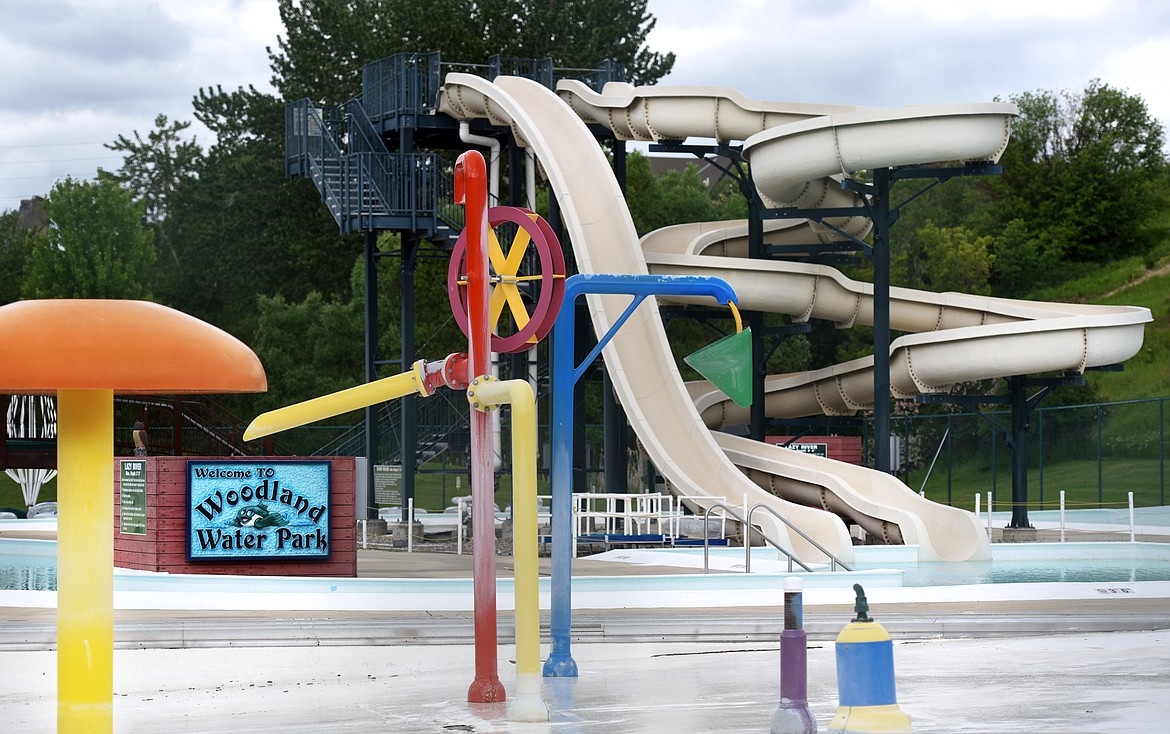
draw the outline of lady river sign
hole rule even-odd
[[[326,461],[193,461],[188,462],[187,495],[188,532],[186,553],[189,560],[239,560],[328,558],[330,554],[330,462]]]

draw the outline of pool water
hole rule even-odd
[[[49,563],[35,561],[16,563],[10,563],[8,558],[0,561],[0,590],[56,590],[57,572],[55,559]]]
[[[1152,581],[1170,581],[1170,544],[1139,542],[1070,542],[1058,543],[992,544],[992,561],[952,563],[920,563],[906,557],[904,547],[872,546],[857,548],[855,570],[869,570],[879,568],[903,570],[903,586],[911,587],[974,585],[978,584],[1083,582],[1098,583]]]
[[[993,560],[982,562],[942,563],[916,562],[914,548],[903,546],[862,546],[856,548],[855,571],[892,570],[901,574],[901,587],[961,586],[981,584],[1086,582],[1103,583],[1154,581],[1170,581],[1170,543],[1075,543],[996,544],[992,546]],[[52,541],[0,539],[0,590],[50,591],[56,589],[56,543]],[[115,589],[176,589],[187,580],[170,576],[117,572],[115,578]],[[643,551],[654,556],[657,565],[690,565],[681,560],[703,555],[700,547]],[[317,588],[309,579],[271,579],[274,591],[312,592]],[[709,550],[713,559],[722,556],[742,562],[743,548],[717,548]],[[346,586],[381,591],[380,579],[346,579]],[[760,550],[753,553],[753,568],[763,572],[751,576],[765,576],[769,552]],[[642,576],[639,586],[646,590],[652,579]],[[202,577],[190,583],[214,582],[215,577]],[[819,581],[829,581],[818,574]]]
[[[56,550],[56,542],[49,541],[2,539],[0,543],[0,590],[55,590],[57,581]]]
[[[1038,562],[1026,560],[999,560],[984,562],[903,564],[891,563],[857,563],[854,570],[894,569],[904,571],[903,585],[907,587],[951,586],[982,584],[1090,582],[1101,583],[1151,581],[1170,581],[1170,560],[1158,562],[1139,558],[1123,559],[1089,559],[1056,563]]]

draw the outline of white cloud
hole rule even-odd
[[[274,45],[281,28],[275,0],[160,0],[132,3],[114,0],[5,0],[0,11],[0,90],[0,206],[0,210],[15,208],[21,198],[46,193],[55,179],[70,175],[80,179],[94,176],[98,166],[116,169],[121,163],[100,144],[111,142],[120,134],[147,133],[160,112],[175,120],[193,121],[191,102],[199,88],[221,84],[226,90],[251,84],[268,91],[270,74],[265,46]],[[191,130],[205,146],[211,135],[195,122]]]
[[[1170,57],[1170,5],[1129,0],[988,0],[962,3],[925,0],[863,0],[780,2],[762,3],[755,0],[723,0],[713,24],[709,2],[650,0],[648,9],[659,19],[648,40],[653,51],[673,51],[679,56],[667,83],[727,86],[759,99],[889,106],[917,103],[977,102],[1039,89],[1080,91],[1094,78],[1143,96],[1155,116],[1170,122],[1167,85],[1156,78]]]

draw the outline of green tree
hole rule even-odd
[[[646,49],[645,39],[656,23],[644,0],[513,0],[435,0],[424,5],[410,0],[279,0],[279,11],[286,31],[268,51],[273,71],[273,84],[285,99],[307,98],[336,105],[360,93],[362,65],[402,51],[423,52],[441,50],[444,62],[484,63],[490,55],[529,58],[551,57],[558,67],[593,68],[605,58],[626,65],[628,78],[637,84],[651,84],[665,76],[674,65],[674,53],[660,54]]]
[[[676,224],[716,220],[715,208],[711,198],[711,189],[699,177],[697,165],[689,162],[682,171],[665,171],[658,179],[658,199],[656,208],[657,220],[653,228]]]
[[[658,180],[653,171],[648,157],[639,151],[634,150],[627,155],[626,168],[626,203],[638,234],[643,235],[655,229],[659,220],[656,213],[657,204],[659,197]]]
[[[349,266],[361,251],[360,238],[341,236],[312,183],[305,178],[285,178],[283,164],[283,107],[276,99],[250,88],[227,92],[220,88],[201,90],[195,101],[195,116],[217,136],[197,167],[197,176],[184,181],[176,191],[169,224],[178,258],[161,271],[156,283],[159,296],[170,305],[212,322],[247,340],[257,325],[257,296],[280,297],[295,304],[315,291],[327,298],[349,299],[350,291]]]
[[[19,211],[9,210],[0,215],[0,272],[5,274],[0,280],[0,306],[19,300],[25,267],[31,244],[31,237],[28,231],[21,225]]]
[[[682,171],[668,171],[656,176],[652,169],[650,159],[639,151],[631,151],[627,158],[627,205],[639,235],[667,226],[685,223],[739,218],[746,217],[746,201],[738,191],[738,184],[728,177],[711,187],[700,179],[697,165],[689,162]]]
[[[891,258],[891,281],[900,285],[934,291],[954,291],[977,294],[990,294],[990,273],[995,257],[990,251],[995,238],[989,236],[979,237],[961,227],[940,228],[929,222],[916,233],[913,247],[902,247]]]
[[[157,243],[175,265],[179,265],[179,256],[171,235],[168,218],[173,206],[174,194],[178,187],[195,176],[202,152],[195,140],[184,140],[180,134],[190,126],[189,122],[169,122],[167,116],[160,114],[155,118],[155,129],[149,132],[145,141],[138,131],[134,131],[132,139],[119,134],[115,142],[104,147],[126,154],[122,166],[115,172],[99,171],[99,175],[110,178],[131,192],[144,206],[147,221],[155,227],[158,235]]]
[[[1165,191],[1161,183],[1165,167],[1163,126],[1150,113],[1144,100],[1094,79],[1081,94],[1042,92],[1026,93],[1011,98],[1020,107],[1020,116],[1013,127],[1013,138],[1002,159],[1003,175],[990,181],[1000,228],[1014,221],[1013,236],[1025,235],[1030,249],[1047,260],[1057,253],[1063,259],[1075,262],[1098,262],[1144,252],[1154,241],[1153,219],[1166,203]],[[1003,257],[1008,241],[998,244],[997,251]],[[1004,266],[1010,265],[1010,256],[1001,258]]]
[[[327,298],[316,292],[311,292],[299,303],[289,303],[281,296],[259,296],[257,300],[257,327],[251,343],[269,375],[269,392],[258,400],[261,409],[271,409],[354,386],[364,380],[362,352],[359,347],[363,341],[362,305],[359,299],[346,302]]]
[[[638,85],[653,84],[669,73],[675,61],[675,54],[654,52],[645,47],[646,38],[656,24],[654,16],[647,12],[647,0],[522,0],[500,5],[517,7],[512,17],[526,19],[518,33],[519,45],[499,52],[529,58],[551,56],[556,64],[564,67],[593,68],[605,58],[626,65],[628,82]],[[496,29],[495,38],[506,42],[509,29],[505,21],[504,27]]]
[[[46,231],[34,234],[21,293],[25,298],[150,298],[149,268],[155,259],[153,232],[143,223],[144,207],[112,181],[85,182],[67,178],[54,185],[45,204],[49,225]]]

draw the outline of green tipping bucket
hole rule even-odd
[[[684,358],[684,361],[731,398],[739,407],[749,407],[752,403],[752,345],[750,326],[737,333],[724,337]]]

